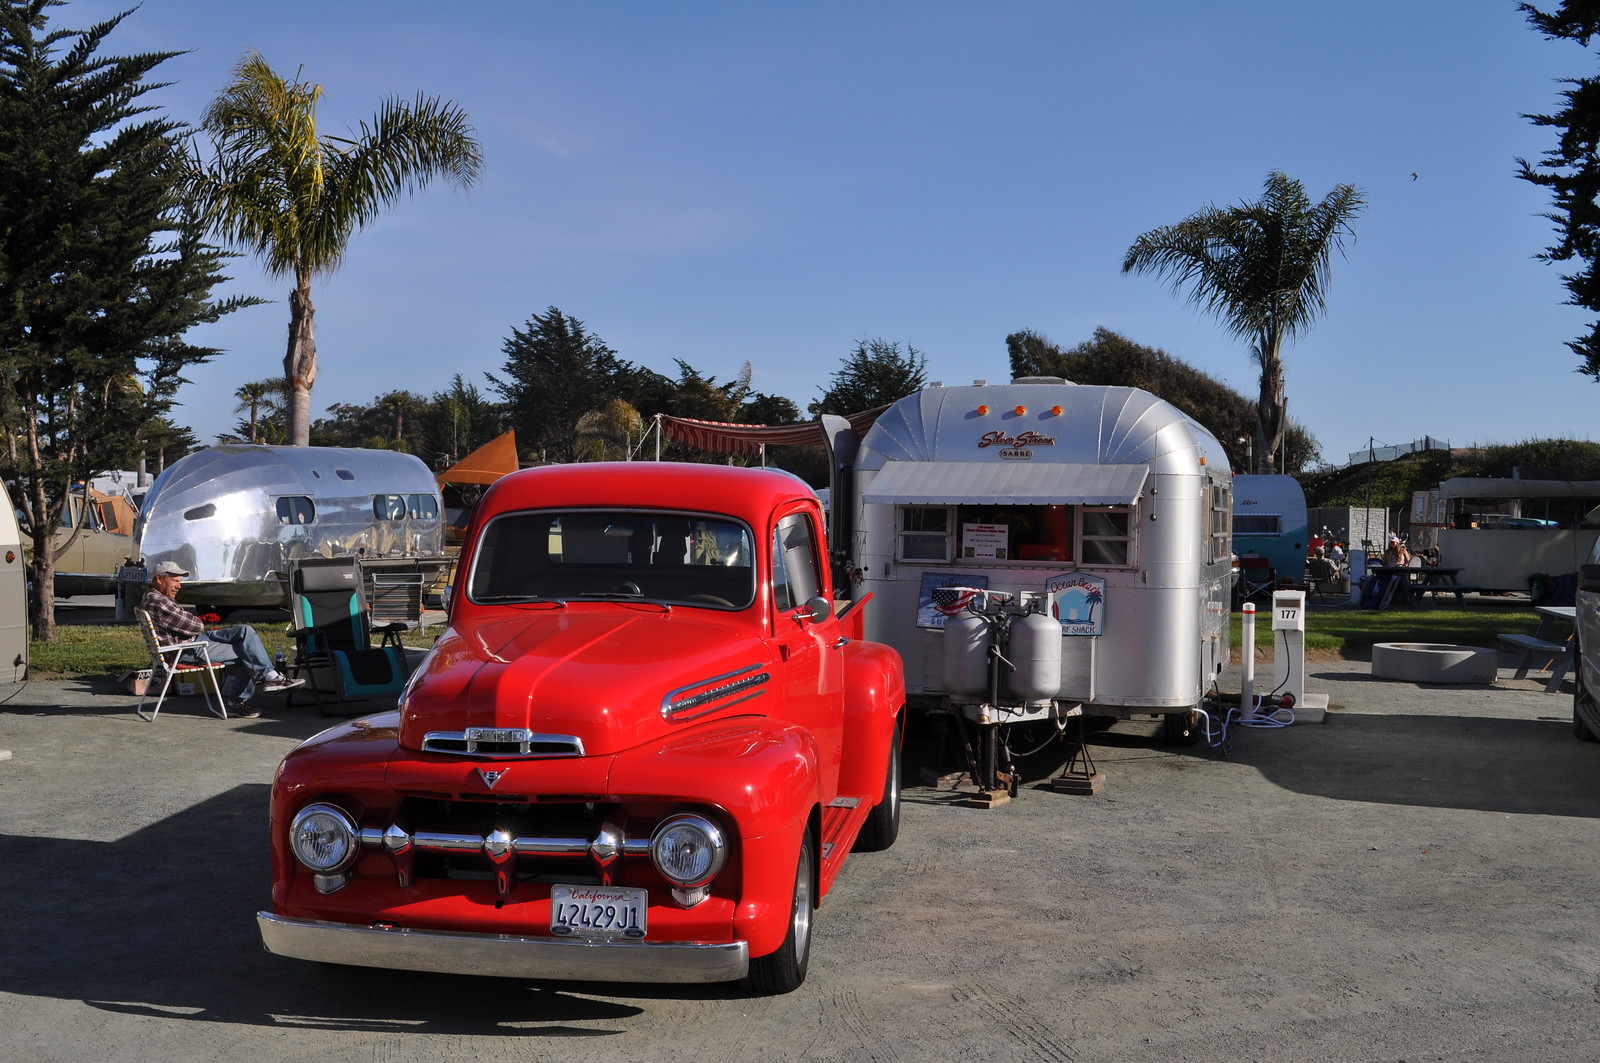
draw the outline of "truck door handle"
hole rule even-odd
[[[833,649],[840,649],[849,644],[849,640],[848,637],[840,636],[832,646]]]

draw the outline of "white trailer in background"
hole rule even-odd
[[[1600,481],[1544,480],[1458,477],[1445,480],[1438,490],[1442,526],[1436,530],[1441,565],[1460,568],[1459,583],[1484,590],[1528,592],[1535,574],[1576,583],[1577,573],[1600,537]]]
[[[14,507],[4,485],[0,483],[0,688],[26,681],[29,640],[27,578],[20,531]]]
[[[925,709],[959,713],[983,727],[1078,714],[1109,717],[1162,716],[1169,740],[1188,743],[1198,738],[1196,710],[1229,658],[1231,475],[1223,449],[1207,429],[1165,401],[1135,388],[1074,385],[1048,377],[992,386],[932,387],[901,400],[880,415],[851,458],[835,432],[834,544],[847,553],[857,594],[872,593],[866,637],[895,646],[904,660],[909,700]],[[1026,659],[992,690],[973,689],[990,647],[1017,658],[1017,647],[987,641],[955,622],[999,596],[1052,619],[1060,638],[1039,640],[1037,623],[1019,620],[1029,654],[1056,658],[1056,665]]]

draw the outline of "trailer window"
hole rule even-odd
[[[375,518],[381,521],[400,521],[405,519],[407,512],[406,500],[403,496],[396,494],[373,495],[372,511]]]
[[[1210,485],[1209,496],[1208,544],[1207,563],[1216,563],[1229,558],[1231,551],[1230,521],[1231,493],[1227,485],[1215,482]]]
[[[1081,565],[1088,566],[1127,567],[1131,562],[1131,513],[1128,507],[1083,507],[1080,512]]]
[[[920,506],[908,506],[900,508],[899,560],[946,562],[952,559],[951,538],[952,510],[948,507]]]
[[[304,496],[283,496],[276,499],[276,512],[280,525],[303,525],[312,523],[314,516],[314,506],[311,498]]]
[[[418,495],[408,495],[408,514],[413,519],[436,519],[438,515],[436,499],[431,495]]]
[[[996,506],[963,505],[957,508],[957,520],[961,533],[958,554],[962,560],[982,560],[1028,562],[1069,562],[1076,556],[1072,537],[1075,507],[1063,505],[1017,505]],[[1005,528],[1006,540],[1003,547],[995,540],[995,527]]]
[[[1278,537],[1281,533],[1281,516],[1273,514],[1245,514],[1234,516],[1232,520],[1232,535],[1242,537],[1251,536]]]

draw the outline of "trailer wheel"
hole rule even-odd
[[[794,990],[804,981],[809,964],[815,879],[812,836],[809,826],[803,837],[798,856],[788,933],[782,945],[773,953],[751,960],[747,980],[754,992],[766,995],[784,994]]]
[[[1201,737],[1198,715],[1191,710],[1184,712],[1164,714],[1162,718],[1163,738],[1165,744],[1186,747],[1191,747],[1197,744]]]

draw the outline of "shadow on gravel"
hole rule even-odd
[[[1113,789],[1120,773],[1146,770],[1139,765],[1155,761],[1210,761],[1251,766],[1273,784],[1296,793],[1339,800],[1486,811],[1513,814],[1600,818],[1600,744],[1575,740],[1570,721],[1563,718],[1531,720],[1455,715],[1385,715],[1332,714],[1324,724],[1300,724],[1285,728],[1232,728],[1226,755],[1203,744],[1184,748],[1163,743],[1158,725],[1137,720],[1087,734],[1089,752]],[[1023,787],[1035,787],[1061,771],[1076,747],[1058,740],[1018,761]],[[926,744],[907,749],[907,779],[916,780],[921,767],[937,768],[937,774],[960,770],[959,750]],[[955,801],[966,795],[925,790],[913,798],[927,804]]]
[[[1335,799],[1548,816],[1600,817],[1600,745],[1576,741],[1568,721],[1498,719],[1467,716],[1427,716],[1341,715],[1322,725],[1307,725],[1276,731],[1254,731],[1234,743],[1231,759],[1257,768],[1270,781],[1291,791]]]
[[[236,788],[114,842],[0,835],[0,894],[6,898],[6,918],[0,921],[0,993],[78,1000],[105,1011],[165,1019],[366,1032],[383,1030],[516,1036],[593,1037],[623,1032],[622,1026],[578,1028],[573,1022],[627,1021],[644,1013],[638,1006],[589,994],[651,998],[738,998],[748,995],[737,985],[682,986],[560,985],[320,965],[271,956],[261,948],[253,916],[268,903],[267,838],[261,814],[269,795],[264,784]]]

